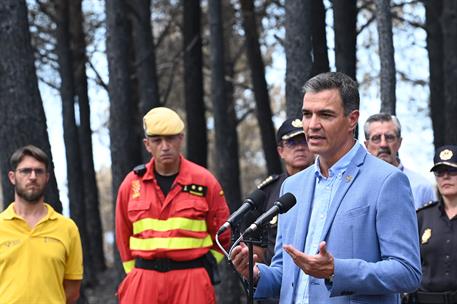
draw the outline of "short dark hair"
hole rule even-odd
[[[313,93],[317,93],[325,90],[334,89],[338,89],[343,103],[344,114],[347,115],[353,111],[359,109],[360,99],[357,83],[353,79],[347,75],[343,73],[339,72],[328,72],[319,74],[308,80],[303,87],[303,90],[305,94],[309,92]]]
[[[369,132],[369,126],[374,122],[388,122],[392,121],[396,129],[396,136],[401,139],[401,126],[400,122],[396,116],[388,113],[378,113],[370,116],[366,121],[364,125],[364,129],[365,139],[368,140],[370,135]]]
[[[11,168],[13,171],[17,169],[18,164],[23,160],[25,156],[29,156],[34,158],[40,162],[44,163],[46,168],[47,172],[49,168],[49,159],[47,155],[44,151],[37,147],[33,145],[28,145],[20,148],[15,151],[12,155],[10,159],[10,164]]]

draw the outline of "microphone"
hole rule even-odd
[[[251,233],[258,229],[258,227],[271,220],[275,215],[285,213],[296,204],[296,199],[293,194],[288,192],[281,196],[277,201],[273,203],[273,207],[272,207],[255,220],[255,222],[250,225],[243,234],[244,235]]]
[[[257,209],[257,207],[264,202],[266,197],[264,191],[257,189],[248,196],[243,202],[242,206],[231,215],[227,220],[219,229],[217,233],[219,235],[224,232],[227,228],[232,226],[236,223],[248,212],[253,209]]]

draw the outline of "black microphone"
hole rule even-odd
[[[258,229],[258,227],[271,220],[275,215],[285,213],[296,204],[296,199],[293,194],[288,192],[281,196],[277,201],[273,203],[273,207],[272,207],[255,220],[255,222],[250,225],[243,234],[244,235],[251,233]]]
[[[243,202],[242,206],[231,215],[227,220],[219,229],[217,233],[218,235],[224,232],[228,227],[232,226],[236,223],[248,212],[253,209],[257,209],[257,207],[264,202],[266,197],[264,191],[257,189],[248,196]]]

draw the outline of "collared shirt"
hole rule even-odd
[[[13,304],[26,303],[65,303],[65,294],[63,280],[81,280],[83,277],[82,250],[79,233],[76,225],[72,220],[57,213],[50,205],[46,204],[47,213],[32,229],[21,216],[17,215],[14,209],[15,203],[11,203],[7,209],[0,213],[0,303],[9,303]]]
[[[401,161],[398,167],[407,177],[410,183],[414,201],[415,208],[418,209],[427,203],[437,200],[436,190],[432,183],[427,180],[426,178],[419,174],[404,167]]]
[[[329,169],[328,177],[323,176],[320,170],[319,159],[319,155],[316,159],[314,166],[316,178],[314,197],[312,203],[312,210],[307,234],[305,244],[305,253],[309,255],[315,255],[318,251],[324,226],[329,208],[337,190],[341,183],[343,175],[357,151],[360,145],[357,140],[353,147]],[[295,298],[295,303],[305,304],[309,304],[309,276],[302,271],[300,271],[298,282],[297,291]]]

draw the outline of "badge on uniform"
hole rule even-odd
[[[182,191],[184,192],[188,192],[190,194],[198,196],[203,197],[205,196],[207,191],[207,187],[205,186],[194,184],[189,184],[191,185],[186,185],[184,186]]]
[[[270,225],[275,226],[277,224],[278,220],[278,216],[277,215],[273,217],[269,223]]]
[[[431,237],[432,230],[429,228],[427,228],[422,235],[421,240],[421,244],[426,244],[428,242]]]
[[[140,197],[140,191],[141,187],[140,182],[139,180],[133,180],[131,184],[132,198],[134,199]]]

